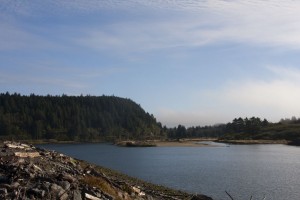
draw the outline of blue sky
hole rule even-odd
[[[292,0],[281,1],[277,0],[264,1],[252,0],[247,1],[239,0],[231,1],[221,0],[87,0],[0,0],[0,91],[25,94],[80,95],[112,95],[129,98],[140,104],[148,112],[154,114],[157,120],[168,126],[185,125],[209,125],[228,122],[237,117],[248,117],[257,116],[275,122],[282,118],[300,115],[300,2]]]

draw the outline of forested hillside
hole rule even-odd
[[[103,96],[99,97],[93,96],[44,96],[38,96],[33,94],[29,96],[23,96],[19,94],[7,94],[0,94],[0,139],[48,139],[65,140],[84,141],[103,140],[128,139],[133,138],[137,139],[158,138],[165,136],[160,123],[157,123],[155,118],[151,115],[143,110],[141,106],[129,99],[122,98],[111,96]]]
[[[235,118],[232,122],[211,126],[200,127],[200,126],[186,128],[183,124],[173,128],[162,127],[161,123],[157,122],[153,115],[147,113],[137,104],[129,99],[112,96],[68,96],[64,95],[60,96],[41,96],[35,95],[25,96],[18,94],[1,93],[0,96],[0,139],[35,140],[50,139],[64,141],[100,141],[107,140],[111,141],[132,139],[136,140],[155,139],[173,139],[188,138],[211,137],[229,140],[283,140],[296,141],[300,143],[300,120],[295,117],[288,119],[283,119],[277,123],[270,123],[265,119],[261,119],[257,117],[245,118]]]
[[[222,124],[211,126],[207,126],[201,127],[199,126],[186,128],[182,125],[178,125],[178,127],[170,128],[165,130],[167,133],[169,138],[174,138],[178,139],[183,138],[196,138],[205,137],[218,138],[221,140],[284,140],[291,141],[294,143],[300,144],[300,118],[293,117],[290,119],[282,119],[276,123],[267,122],[269,121],[266,119],[260,119],[259,117],[243,118],[239,117],[234,119],[230,122],[226,124]]]
[[[226,124],[224,135],[220,139],[233,140],[279,140],[296,141],[300,141],[300,119],[293,117],[290,119],[282,119],[277,123],[269,123],[266,119],[262,120],[256,117],[250,118],[236,118],[231,122]]]

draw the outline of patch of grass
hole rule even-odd
[[[115,199],[118,200],[122,200],[122,198],[118,196],[118,193],[116,188],[115,188],[111,185],[104,179],[100,177],[90,176],[86,176],[81,179],[82,182],[90,186],[99,188],[100,189],[105,193],[106,193],[111,196]]]

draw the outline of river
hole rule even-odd
[[[121,172],[150,182],[193,193],[200,193],[211,197],[216,200],[225,200],[229,198],[224,191],[228,191],[235,200],[239,200],[250,199],[251,195],[255,199],[277,200],[296,200],[300,199],[300,148],[286,145],[220,145],[216,147],[145,147],[133,148],[119,147],[107,144],[48,144],[38,146],[58,151],[67,155],[99,165],[120,171]]]

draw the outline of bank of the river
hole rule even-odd
[[[30,145],[12,142],[5,142],[0,144],[0,199],[58,199],[63,200],[70,199],[74,199],[78,200],[83,199],[97,200],[104,199],[116,200],[127,199],[168,199],[173,200],[178,199],[208,200],[212,199],[203,195],[194,195],[160,186],[148,183],[138,179],[130,177],[112,170],[91,164],[84,161],[75,159],[57,152],[38,148]]]
[[[148,140],[144,141],[128,140],[121,141],[114,143],[115,145],[125,147],[212,147],[217,146],[210,143],[208,142],[214,142],[232,144],[243,144],[247,145],[256,144],[288,144],[295,145],[297,144],[293,144],[291,141],[283,140],[231,140],[212,138],[193,138],[195,139],[185,138],[187,139],[173,140]],[[23,143],[38,144],[67,144],[90,143],[105,143],[105,141],[90,141],[86,142],[72,141],[45,140],[27,140],[29,141],[24,140]]]
[[[197,139],[199,140],[193,139],[184,139],[186,140],[172,141],[157,141],[156,144],[157,146],[162,147],[213,147],[216,146],[208,143],[203,143],[205,142],[212,141],[214,140],[205,140]]]
[[[289,144],[289,141],[285,140],[216,140],[215,142],[223,143],[234,144],[246,144],[244,145],[253,144]]]
[[[126,147],[205,147],[212,146],[210,147],[216,146],[205,142],[212,142],[216,140],[215,138],[196,138],[194,139],[190,139],[170,140],[156,140],[138,141],[130,140],[124,141],[120,141],[116,143],[116,145]]]

